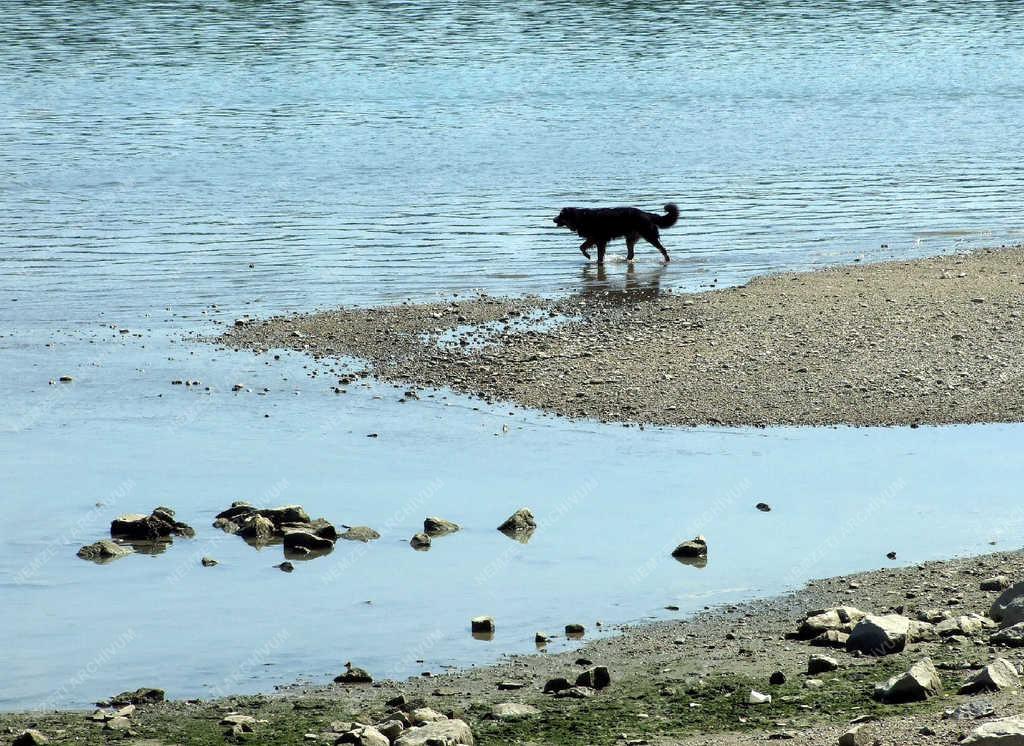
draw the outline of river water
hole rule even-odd
[[[738,282],[760,272],[931,254],[1021,241],[1024,176],[1024,11],[1017,2],[520,3],[136,2],[4,2],[0,15],[0,467],[4,480],[0,596],[8,645],[0,656],[0,709],[82,705],[129,687],[161,685],[175,698],[261,690],[298,680],[324,682],[349,659],[380,676],[404,676],[533,649],[533,632],[582,621],[589,632],[796,586],[808,578],[900,562],[1017,545],[1021,533],[1019,425],[903,429],[644,430],[568,421],[446,394],[400,403],[401,390],[371,382],[338,397],[301,356],[230,353],[194,340],[239,316],[484,292],[549,294],[622,287],[627,281],[619,244],[605,275],[594,272],[550,219],[565,205],[680,204],[681,223],[662,234],[674,261],[666,268],[643,246],[632,285],[691,290]],[[376,526],[383,536],[280,573],[280,548],[257,551],[209,526],[214,515],[235,499],[302,505],[336,522]],[[199,534],[160,553],[97,566],[75,558],[77,547],[103,537],[112,516],[170,504]],[[426,515],[442,515],[466,526],[422,554],[405,543]],[[528,545],[511,542],[493,528],[523,505],[532,508],[541,526]],[[712,545],[707,568],[681,566],[667,555],[675,543],[699,533]],[[469,636],[468,617],[494,614],[499,632],[489,643]]]

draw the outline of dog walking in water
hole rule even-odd
[[[592,258],[587,249],[597,247],[598,263],[603,265],[607,243],[618,238],[625,238],[627,250],[627,261],[634,260],[634,247],[640,237],[659,249],[666,263],[670,261],[669,253],[659,240],[659,228],[669,228],[677,222],[679,211],[674,203],[665,204],[663,215],[644,211],[634,207],[596,208],[563,208],[554,220],[557,226],[566,227],[585,239],[579,250],[588,258]]]

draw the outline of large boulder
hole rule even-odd
[[[408,729],[394,742],[394,746],[474,746],[475,742],[472,732],[468,724],[459,719],[447,719],[440,721],[432,722],[425,725]]]
[[[846,646],[848,651],[858,651],[866,655],[882,656],[900,652],[905,648],[910,630],[910,619],[899,614],[874,615],[868,614],[855,625],[847,641]]]
[[[848,635],[855,624],[866,616],[865,612],[851,606],[838,606],[833,608],[814,610],[807,613],[798,630],[798,637],[805,639],[814,638],[828,631],[837,631]]]
[[[604,666],[595,666],[580,673],[577,677],[576,682],[576,686],[583,686],[595,689],[601,689],[607,687],[611,681],[608,669]]]
[[[985,666],[960,688],[960,693],[965,694],[983,691],[1018,689],[1020,685],[1020,677],[1014,664],[1005,658],[997,658],[991,663]]]
[[[999,623],[1001,627],[1007,627],[1024,621],[1024,580],[1013,585],[1001,593],[993,603],[989,613],[989,617]]]
[[[972,746],[1024,746],[1024,716],[1012,716],[984,723],[976,728],[960,743]]]
[[[930,658],[925,658],[913,665],[906,673],[892,677],[886,683],[875,685],[874,698],[886,704],[893,704],[924,700],[943,691],[941,680]]]

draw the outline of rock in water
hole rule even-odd
[[[294,565],[288,561],[286,561],[274,566],[275,568],[287,573],[291,573],[294,569]]]
[[[103,564],[132,553],[134,551],[129,547],[124,547],[110,540],[100,540],[90,545],[84,546],[79,549],[77,553],[78,557],[84,559],[100,564]]]
[[[982,724],[973,730],[969,736],[959,743],[971,746],[1024,746],[1024,716],[1014,716],[996,720]]]
[[[582,637],[585,633],[585,627],[581,624],[572,623],[565,625],[564,631],[568,636],[577,638]]]
[[[704,536],[699,535],[693,539],[680,543],[672,552],[672,557],[695,558],[707,558],[707,543]]]
[[[471,619],[471,631],[475,633],[493,633],[495,630],[495,622],[492,616],[478,616]]]
[[[218,565],[218,561],[210,557],[205,557],[205,556],[201,558],[201,565],[204,567],[212,567]]]
[[[297,530],[286,533],[283,538],[283,542],[285,550],[299,550],[304,549],[314,552],[324,552],[333,549],[334,543],[328,539],[318,536],[317,534],[306,531]]]
[[[925,658],[911,666],[908,672],[893,677],[883,684],[876,685],[874,695],[875,699],[888,704],[895,704],[916,701],[921,701],[942,691],[942,682],[930,658]]]
[[[755,505],[757,510],[764,512],[771,512],[771,506],[764,502],[760,502]]]
[[[345,532],[340,534],[340,538],[347,540],[360,541],[365,543],[371,541],[379,539],[381,535],[375,530],[366,526],[354,526],[348,527]]]
[[[859,621],[853,629],[846,644],[848,650],[875,656],[884,656],[902,651],[906,645],[908,635],[910,628],[910,620],[906,617],[897,614],[877,615],[868,615]]]
[[[431,722],[421,726],[408,729],[395,741],[393,746],[474,746],[475,742],[471,729],[467,723],[459,719],[446,719],[439,721]]]
[[[410,544],[415,550],[422,551],[429,549],[432,543],[431,537],[425,533],[416,533],[410,540]]]
[[[536,522],[532,513],[529,509],[524,508],[517,511],[502,523],[497,529],[508,537],[525,544],[529,541],[537,526]]]
[[[132,514],[123,514],[111,522],[110,533],[112,538],[119,538],[138,541],[153,541],[166,540],[173,536],[192,537],[195,532],[189,525],[174,520],[174,511],[162,506],[154,509],[150,515]]]
[[[372,678],[368,672],[363,669],[354,666],[349,662],[345,662],[346,671],[333,679],[335,683],[350,684],[355,684],[372,683]]]
[[[1024,621],[1024,582],[1018,582],[1004,591],[995,601],[990,609],[989,616],[1003,627],[1008,627]]]
[[[1020,680],[1018,672],[1014,664],[1005,658],[997,658],[991,663],[985,666],[958,690],[962,694],[967,694],[984,691],[1015,689],[1020,688]]]
[[[456,532],[460,530],[460,526],[453,522],[437,517],[428,517],[424,519],[424,533],[429,536],[434,537]]]

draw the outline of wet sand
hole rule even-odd
[[[617,422],[669,425],[902,425],[1024,421],[1024,325],[1024,246],[921,259],[762,276],[743,286],[693,294],[659,293],[656,286],[576,295],[557,300],[477,298],[455,302],[337,310],[239,323],[216,341],[232,347],[260,351],[286,347],[327,359],[350,354],[366,361],[373,376],[419,387],[446,387],[493,401],[506,401],[567,416]]]

